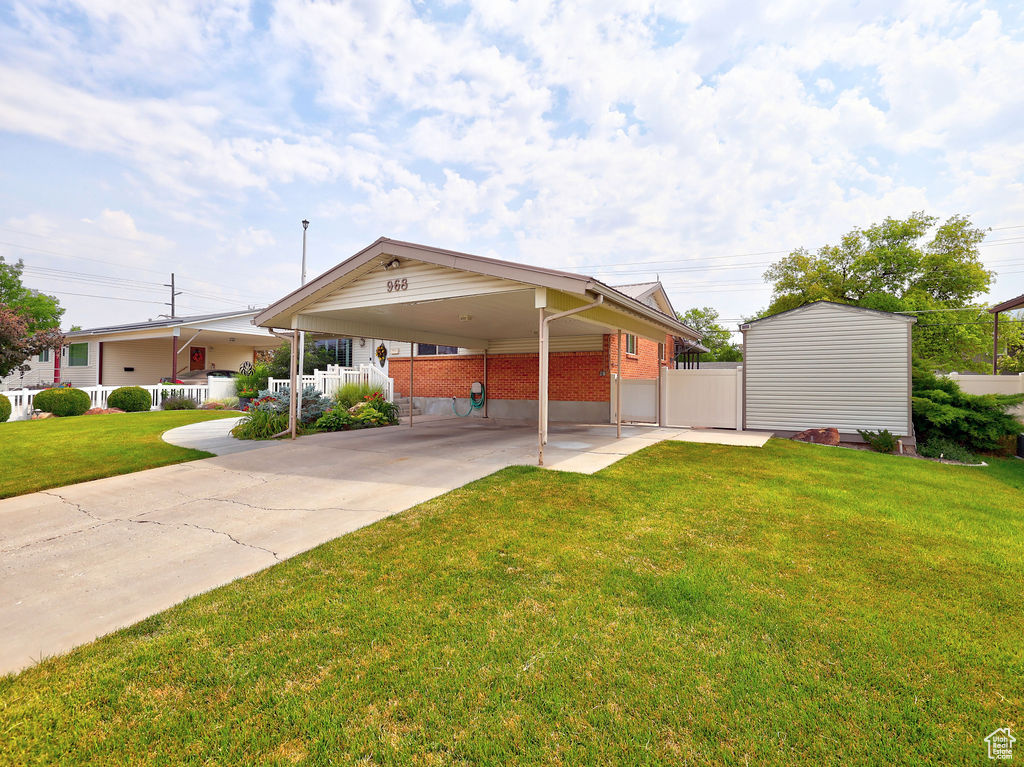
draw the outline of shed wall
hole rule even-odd
[[[856,434],[857,429],[886,429],[900,436],[910,435],[910,325],[902,318],[821,303],[752,325],[745,333],[745,367],[746,373],[745,428],[793,432],[816,427],[834,427],[846,434]]]

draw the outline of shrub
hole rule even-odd
[[[8,397],[0,393],[0,423],[6,422],[9,418],[12,412],[12,405]]]
[[[151,407],[151,394],[146,390],[137,386],[127,386],[116,389],[109,394],[107,400],[107,407],[120,409],[126,412],[138,412],[149,411]]]
[[[861,436],[874,451],[884,453],[891,453],[895,451],[898,445],[898,438],[886,429],[875,432],[868,430],[857,430]]]
[[[232,435],[239,439],[268,439],[288,428],[289,418],[287,413],[276,413],[268,411],[252,410],[232,429]]]
[[[913,420],[918,440],[924,443],[942,438],[963,446],[969,451],[988,451],[998,449],[1006,437],[1024,432],[1024,426],[1008,410],[1024,401],[1024,395],[972,395],[964,393],[955,381],[940,377],[916,365],[913,372]]]
[[[199,409],[210,410],[226,410],[237,409],[239,402],[238,397],[228,397],[220,399],[210,399],[204,402]]]
[[[268,388],[269,370],[265,364],[259,363],[253,366],[253,373],[240,373],[235,378],[235,388],[237,396],[256,396],[255,393]],[[244,392],[254,392],[254,394],[242,393]]]
[[[196,409],[198,406],[197,402],[191,398],[175,394],[166,397],[161,404],[162,410],[185,410]]]
[[[91,406],[91,401],[88,394],[80,389],[63,387],[46,389],[36,394],[33,400],[33,408],[51,413],[57,416],[76,416],[84,414]]]
[[[979,458],[962,446],[948,439],[937,437],[918,445],[918,453],[923,456],[933,458],[941,458],[970,464],[979,463]]]
[[[267,390],[261,391],[258,398],[249,404],[248,411],[268,412],[287,415],[290,403],[290,388],[286,385],[276,392],[271,392]],[[302,393],[302,402],[300,421],[305,424],[314,422],[324,414],[330,406],[330,400],[319,393],[312,385],[305,387]]]
[[[350,430],[385,426],[391,423],[386,416],[372,406],[368,404],[351,412],[346,409],[337,407],[329,411],[319,418],[314,425],[317,430],[324,431]]]
[[[336,390],[333,396],[334,401],[337,406],[347,409],[360,402],[365,401],[368,395],[372,395],[379,392],[379,388],[366,384],[350,383],[342,386]]]

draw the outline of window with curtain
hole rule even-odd
[[[625,334],[625,352],[628,354],[637,354],[637,336],[630,334]]]
[[[83,343],[73,343],[68,345],[68,365],[72,367],[85,366],[89,365],[88,358],[88,342]]]

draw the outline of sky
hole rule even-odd
[[[981,249],[986,266],[998,272],[988,302],[1024,294],[1024,15],[1021,4],[935,0],[614,2],[363,2],[136,0],[9,1],[0,5],[0,256],[25,259],[25,284],[57,295],[67,309],[64,328],[138,321],[167,313],[169,273],[176,274],[178,314],[202,314],[268,304],[299,285],[303,217],[308,219],[309,276],[325,271],[381,236],[594,275],[611,285],[662,279],[677,310],[713,306],[731,328],[769,303],[771,292],[760,276],[771,262],[800,246],[816,249],[853,228],[922,210],[943,219],[959,212],[991,231]]]

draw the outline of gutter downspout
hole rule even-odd
[[[549,324],[553,321],[595,308],[604,303],[604,296],[599,294],[594,302],[577,308],[545,316],[543,307],[539,308],[540,315],[539,322],[540,328],[539,351],[538,424],[538,465],[543,466],[543,448],[547,441],[548,409],[548,372]]]

